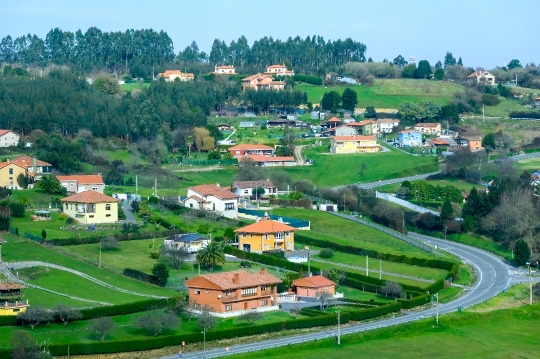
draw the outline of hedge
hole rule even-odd
[[[127,236],[124,234],[102,235],[86,237],[81,237],[59,238],[48,240],[44,243],[56,246],[64,246],[99,243],[103,239],[107,237],[112,237],[116,238],[120,241],[138,240],[145,239],[150,239],[160,237],[165,237],[170,236],[176,234],[182,234],[187,232],[179,229],[171,229],[173,230],[155,231],[148,231],[128,234]]]
[[[451,270],[455,263],[454,262],[438,259],[429,259],[410,257],[403,255],[400,256],[387,253],[383,253],[378,251],[365,249],[360,247],[339,244],[331,241],[314,238],[305,235],[295,234],[295,241],[305,244],[311,245],[322,248],[330,248],[337,251],[362,256],[367,256],[388,261],[420,266],[447,270]]]
[[[306,75],[297,74],[292,77],[292,78],[294,81],[298,81],[303,82],[314,85],[322,85],[323,83],[323,81],[321,77]]]
[[[386,305],[373,308],[358,310],[351,310],[343,309],[350,314],[350,319],[355,321],[359,321],[379,317],[391,313],[400,311],[402,307],[402,303],[398,302],[394,302]]]
[[[425,304],[430,301],[429,300],[429,295],[427,294],[422,294],[409,299],[398,299],[398,302],[401,303],[403,309],[411,309],[417,306]]]
[[[144,272],[135,269],[127,268],[123,270],[123,275],[138,280],[148,283],[156,285],[158,285],[159,281],[157,277],[153,275],[144,273]]]
[[[182,341],[188,344],[203,341],[203,333],[197,332],[188,334],[168,335],[120,341],[109,341],[86,343],[75,343],[69,344],[69,350],[71,355],[83,355],[112,353],[130,351],[148,350],[170,346],[176,346]],[[206,333],[206,340],[216,340],[229,339],[237,337],[254,335],[290,329],[310,328],[320,326],[328,326],[337,324],[337,317],[334,313],[314,317],[288,320],[288,321],[279,322],[256,325],[245,327],[239,327],[232,330],[210,331]],[[49,348],[52,355],[56,356],[65,355],[67,352],[67,344],[57,345],[52,344]],[[350,320],[350,315],[346,312],[341,313],[341,322],[347,322]],[[8,358],[3,354],[8,351],[0,352],[0,358]]]

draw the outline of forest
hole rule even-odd
[[[0,63],[19,64],[27,68],[43,68],[49,65],[67,65],[76,69],[80,73],[89,73],[93,71],[107,70],[118,75],[130,74],[134,77],[147,78],[172,66],[184,68],[195,73],[208,72],[216,65],[227,64],[239,67],[244,73],[261,71],[270,64],[281,63],[313,73],[340,66],[351,61],[365,61],[366,45],[348,38],[344,40],[327,41],[321,36],[287,38],[286,42],[269,36],[256,41],[250,46],[246,37],[242,36],[228,45],[222,40],[216,39],[209,54],[200,50],[195,41],[181,51],[175,54],[172,40],[166,32],[149,29],[129,30],[122,32],[104,32],[94,26],[84,32],[78,29],[75,33],[57,28],[49,30],[44,39],[30,34],[13,39],[9,34],[0,40]]]

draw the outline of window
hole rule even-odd
[[[232,305],[226,305],[225,308],[226,311],[231,311],[232,309]]]
[[[19,312],[20,310],[20,308],[17,308],[13,309],[13,312]]]
[[[231,291],[230,290],[226,290],[225,292],[225,296],[227,296],[231,295]]]
[[[248,190],[244,190],[244,194],[249,194],[249,191]]]
[[[111,214],[106,214],[106,217],[111,217]]]
[[[13,173],[13,168],[9,168],[9,174],[12,175]]]
[[[242,238],[245,238],[246,234],[244,233],[242,233]]]
[[[285,234],[288,239],[290,236],[290,232],[286,232]]]
[[[66,202],[65,207],[65,209],[68,210],[68,206],[69,206]]]
[[[260,303],[261,306],[266,306],[267,304],[267,300],[261,300]]]
[[[70,187],[73,187],[75,185],[72,183],[70,183]]]
[[[267,288],[267,286],[266,285],[262,285],[261,288],[261,290],[266,290]]]
[[[286,246],[288,247],[291,247],[291,242],[286,242]]]
[[[94,215],[89,215],[90,218],[94,218]]]
[[[251,233],[250,236],[251,239],[253,237]]]
[[[200,295],[198,294],[200,294],[200,290],[194,290],[194,294]]]
[[[235,207],[234,203],[226,203],[225,206],[225,210],[234,210],[235,208]]]
[[[92,187],[92,190],[97,191],[98,189],[98,187]]]
[[[191,202],[190,204],[190,208],[193,208],[193,204]]]
[[[266,239],[269,240],[270,236],[269,234],[266,234]]]
[[[248,288],[246,289],[242,289],[242,293],[241,291],[243,297],[248,296],[253,296],[257,294],[257,288]]]
[[[269,250],[270,249],[270,245],[268,244],[266,244],[266,249]]]
[[[195,309],[200,309],[200,305],[198,303],[194,303],[193,305]]]
[[[105,208],[106,207],[105,209],[107,210],[111,210],[111,204],[106,204]]]

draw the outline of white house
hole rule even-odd
[[[20,137],[19,135],[9,130],[0,130],[0,147],[8,147],[17,146],[19,141]]]
[[[235,194],[241,197],[251,197],[253,189],[260,187],[265,189],[264,196],[275,195],[277,196],[278,191],[278,187],[274,185],[268,180],[254,181],[238,181],[234,182],[233,186],[235,190]]]
[[[266,75],[287,76],[293,76],[295,71],[289,70],[284,65],[276,64],[277,65],[272,65],[267,67],[267,71],[265,73]]]
[[[495,85],[495,76],[489,72],[484,70],[478,70],[468,76],[467,78],[468,82],[484,82],[491,85]]]
[[[219,183],[189,187],[187,190],[187,198],[184,202],[185,207],[208,211],[213,211],[225,217],[236,219],[238,215],[238,202],[239,196],[229,190],[229,189],[221,187]]]
[[[399,125],[400,121],[397,119],[379,119],[376,121],[379,129],[380,134],[381,133],[389,133],[393,132],[394,128],[395,128]]]
[[[224,65],[222,66],[215,66],[214,74],[228,74],[228,75],[232,74],[236,74],[234,66],[230,66]]]
[[[353,136],[358,134],[357,130],[354,128],[344,125],[332,129],[334,130],[334,135],[337,136]]]
[[[442,127],[440,123],[419,123],[415,125],[414,130],[423,134],[434,135],[440,135],[442,130]]]
[[[197,253],[201,249],[207,246],[212,240],[197,233],[189,233],[187,234],[176,234],[172,236],[168,237],[164,239],[164,246],[169,249],[184,250],[189,253]]]
[[[80,175],[58,176],[57,177],[61,184],[66,189],[68,193],[78,193],[90,190],[103,194],[105,185],[101,175]]]

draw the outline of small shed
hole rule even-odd
[[[35,214],[30,218],[34,221],[43,220],[51,220],[51,212],[46,210],[39,210],[35,212]]]

